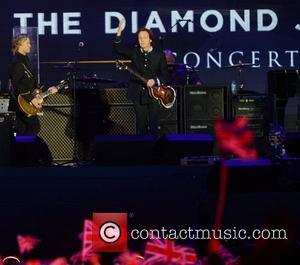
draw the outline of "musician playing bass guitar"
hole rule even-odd
[[[43,99],[37,95],[32,94],[33,90],[37,88],[38,84],[31,67],[29,61],[28,55],[31,50],[31,45],[30,40],[28,36],[23,34],[15,37],[12,41],[12,50],[14,57],[12,63],[10,67],[10,71],[9,75],[12,85],[14,97],[16,99],[20,94],[24,94],[24,98],[34,106],[37,108],[42,108]],[[37,116],[33,116],[29,117],[24,114],[17,106],[16,100],[15,100],[16,120],[16,129],[18,135],[37,135],[40,129],[40,125],[39,120]],[[57,92],[57,88],[53,86],[49,88],[49,92],[53,94]]]
[[[119,24],[116,36],[114,40],[114,47],[116,52],[123,57],[132,61],[132,68],[147,80],[146,84],[139,80],[131,76],[130,84],[128,90],[127,97],[133,102],[136,116],[137,129],[137,133],[141,135],[146,134],[150,134],[157,138],[158,135],[158,115],[160,107],[157,101],[150,96],[146,86],[150,87],[157,86],[168,81],[168,72],[167,63],[163,52],[153,44],[153,34],[148,28],[140,28],[136,33],[138,45],[132,49],[128,49],[121,45],[121,34],[126,20],[122,18]]]

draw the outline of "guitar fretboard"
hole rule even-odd
[[[40,92],[40,96],[43,98],[45,98],[51,94],[49,90],[46,91],[41,93]],[[66,83],[64,80],[62,83],[56,86],[54,87],[56,87],[58,91],[64,87]]]
[[[48,90],[47,91],[40,93],[40,96],[43,98],[45,98],[51,94]]]
[[[126,66],[126,69],[133,75],[142,81],[146,84],[147,83],[147,79],[146,79],[143,77],[138,73],[132,69],[130,67]]]

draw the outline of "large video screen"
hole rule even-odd
[[[56,69],[56,65],[74,61],[78,61],[84,74],[113,79],[117,81],[126,81],[127,76],[115,70],[114,63],[116,56],[113,50],[112,43],[118,24],[119,19],[124,16],[126,20],[126,24],[123,34],[123,41],[124,45],[134,46],[136,39],[135,34],[139,27],[145,26],[153,30],[157,46],[172,51],[176,57],[176,63],[188,65],[197,71],[197,75],[203,84],[216,84],[229,85],[232,79],[239,81],[242,77],[246,89],[264,92],[266,88],[266,71],[277,69],[298,69],[300,60],[299,49],[300,23],[299,14],[300,5],[297,1],[289,0],[282,5],[282,1],[187,1],[153,1],[149,2],[133,1],[72,1],[50,1],[45,2],[29,1],[24,2],[16,0],[12,3],[8,3],[2,8],[1,23],[1,62],[0,66],[2,84],[4,89],[7,83],[7,68],[11,59],[10,44],[13,27],[38,27],[39,35],[39,47],[41,71],[41,83],[56,82],[57,76],[63,76],[63,69]],[[225,67],[240,62],[254,65],[242,68],[242,74],[238,68],[231,68]]]

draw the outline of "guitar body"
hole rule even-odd
[[[20,108],[27,116],[28,117],[33,116],[38,114],[41,110],[35,107],[32,103],[27,101],[24,97],[24,95],[28,95],[30,93],[26,93],[24,94],[20,94],[18,97],[18,104]],[[36,88],[32,94],[36,95],[37,94],[41,93],[41,90],[37,89]]]
[[[149,90],[150,96],[159,101],[159,102],[163,107],[167,108],[171,108],[174,104],[176,100],[176,91],[171,86],[167,86],[161,85],[159,86],[157,86],[149,88]]]
[[[51,94],[49,91],[44,92],[43,93],[41,89],[35,89],[32,93],[30,92],[25,93],[18,95],[18,103],[19,107],[27,116],[28,117],[32,116],[37,115],[41,112],[42,114],[41,109],[35,107],[32,103],[27,101],[24,96],[29,94],[31,93],[34,97],[38,95],[43,99]],[[63,88],[68,88],[68,82],[64,80],[62,80],[59,84],[54,87],[56,87],[58,91]]]

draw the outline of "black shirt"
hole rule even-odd
[[[114,41],[114,47],[117,53],[123,56],[127,59],[132,60],[132,68],[140,74],[147,79],[154,79],[156,85],[167,83],[168,79],[168,72],[167,63],[163,52],[155,47],[148,52],[144,52],[141,48],[135,47],[132,49],[128,49],[122,46],[120,37],[116,37]],[[131,100],[135,101],[139,98],[140,94],[147,92],[143,88],[147,86],[143,82],[131,76],[130,85],[128,91],[128,96]]]
[[[36,88],[38,84],[31,67],[30,65],[28,56],[24,55],[21,54],[17,52],[14,57],[12,63],[10,67],[9,76],[11,80],[15,95],[16,96],[23,93],[32,92]],[[29,94],[24,96],[26,100],[31,101],[33,99],[33,95],[30,93]]]

